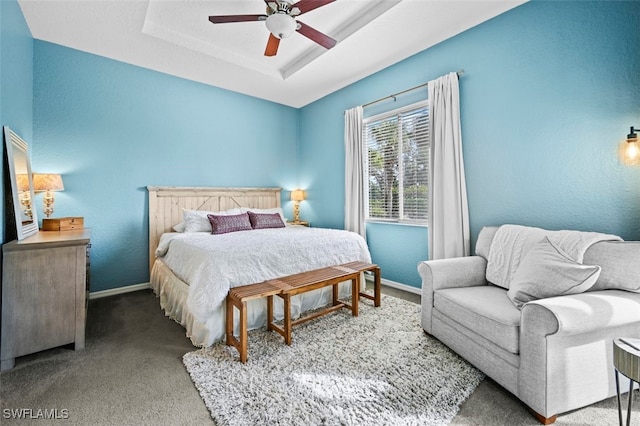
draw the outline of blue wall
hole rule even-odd
[[[301,215],[320,226],[342,227],[344,212],[344,172],[343,111],[460,69],[466,70],[460,81],[463,146],[473,240],[482,226],[506,223],[526,224],[553,229],[567,228],[615,233],[626,239],[640,239],[640,169],[619,165],[617,157],[618,142],[627,134],[629,126],[640,124],[640,2],[535,2],[523,5],[304,107],[300,115],[301,143],[300,184],[308,187],[309,200],[302,206]],[[420,282],[415,263],[427,258],[427,228],[384,224],[369,225],[367,233],[374,261],[381,265],[384,278],[418,287]]]
[[[463,138],[472,231],[474,237],[482,226],[510,222],[553,228],[587,229],[619,234],[626,239],[640,239],[640,169],[619,166],[616,156],[617,144],[632,125],[640,125],[640,65],[637,53],[640,42],[640,2],[530,2],[298,110],[181,79],[44,42],[32,40],[16,1],[1,1],[2,123],[11,125],[31,143],[34,171],[63,173],[66,190],[56,194],[55,216],[80,215],[93,230],[92,292],[148,281],[147,260],[147,185],[206,185],[303,187],[309,199],[301,204],[301,216],[316,226],[343,227],[344,185],[343,111],[462,68],[461,91]],[[420,287],[415,263],[427,257],[427,229],[423,227],[377,224],[369,226],[368,237],[374,260],[382,266],[384,279]],[[290,203],[283,199],[286,212],[290,214]]]
[[[33,121],[32,110],[33,93],[32,88],[32,74],[33,40],[29,29],[18,4],[16,0],[1,0],[0,5],[0,126],[8,126],[29,143],[32,138],[32,125]],[[4,193],[4,161],[0,161],[0,190],[3,202],[0,208],[0,232],[2,243],[6,242],[5,231],[5,197],[9,195]],[[5,151],[5,145],[3,140],[0,151],[4,159]]]
[[[92,229],[92,291],[148,282],[148,222],[146,185],[204,186],[271,186],[291,189],[296,186],[297,130],[298,110],[288,107],[174,77],[41,41],[36,41],[34,48],[34,132],[33,169],[37,172],[57,172],[63,175],[65,191],[56,193],[55,216],[84,216],[86,225]]]

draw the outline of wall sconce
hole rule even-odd
[[[33,173],[34,191],[37,192],[41,192],[45,191],[45,195],[43,199],[44,205],[44,213],[48,219],[53,212],[54,197],[51,191],[59,191],[64,190],[63,182],[60,174],[47,174]]]
[[[299,213],[299,202],[305,200],[305,194],[303,190],[297,189],[292,191],[291,192],[291,200],[294,201],[294,218],[293,222],[295,223],[300,222]]]
[[[638,137],[637,131],[633,125],[630,129],[630,133],[628,134],[625,142],[623,142],[622,153],[622,162],[626,165],[640,165],[640,140]]]

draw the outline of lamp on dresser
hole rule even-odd
[[[37,192],[46,192],[43,199],[44,205],[44,213],[48,219],[53,212],[54,197],[51,191],[60,191],[64,190],[63,182],[60,174],[51,174],[33,173],[34,191]]]

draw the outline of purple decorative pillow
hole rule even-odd
[[[249,215],[246,213],[235,215],[218,215],[208,214],[207,216],[211,224],[212,234],[222,234],[239,231],[252,229],[251,223],[249,220]]]
[[[250,222],[253,229],[278,228],[286,227],[279,213],[266,214],[256,213],[249,211],[248,213]]]

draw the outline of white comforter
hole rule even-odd
[[[202,232],[194,233],[170,233],[162,235],[156,252],[180,279],[190,285],[187,304],[197,322],[205,322],[208,317],[224,300],[229,288],[263,281],[309,270],[354,261],[371,262],[371,257],[365,240],[356,233],[340,230],[289,226],[284,228],[243,231],[217,235]]]

